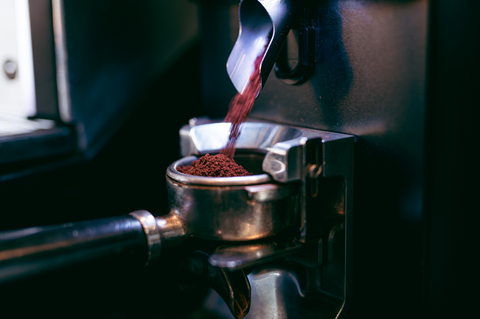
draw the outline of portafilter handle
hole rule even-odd
[[[156,217],[144,210],[136,211],[128,215],[45,227],[35,227],[18,230],[0,232],[0,284],[17,279],[47,271],[82,262],[90,261],[114,255],[123,255],[131,257],[130,252],[139,252],[146,264],[159,259],[161,251],[166,246],[177,245],[187,237],[186,226],[173,208],[170,213],[164,216]],[[236,319],[244,318],[250,308],[250,286],[247,278],[243,270],[236,272],[227,272],[223,269],[211,266],[208,262],[208,256],[197,253],[183,260],[182,276],[192,279],[191,285],[195,280],[207,284],[220,294]]]
[[[18,230],[0,232],[0,283],[10,281],[49,270],[57,269],[66,266],[110,256],[138,252],[141,257],[147,264],[159,258],[161,249],[186,237],[186,232],[180,218],[174,212],[161,217],[155,217],[150,213],[141,209],[126,216],[122,216],[92,220],[53,226],[35,227]]]

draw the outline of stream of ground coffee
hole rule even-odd
[[[216,155],[211,155],[207,154],[198,160],[193,162],[191,166],[183,166],[177,167],[177,171],[185,174],[201,176],[220,177],[247,176],[252,174],[239,165],[235,163],[233,159],[235,152],[236,141],[240,135],[240,125],[245,122],[252,109],[256,96],[260,88],[260,78],[259,69],[263,54],[256,58],[254,65],[254,71],[249,79],[249,83],[243,94],[237,93],[230,103],[229,110],[224,122],[231,122],[229,138],[226,146]]]
[[[240,135],[240,126],[247,118],[251,111],[257,94],[260,88],[260,72],[259,74],[260,65],[263,55],[263,53],[256,58],[254,65],[254,71],[249,79],[249,83],[244,93],[244,94],[237,93],[230,103],[228,112],[224,121],[227,122],[231,122],[231,125],[229,137],[227,144],[219,153],[223,154],[233,159],[235,152],[235,145],[237,140]]]

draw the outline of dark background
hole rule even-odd
[[[473,220],[476,215],[477,140],[475,136],[479,63],[477,2],[473,1],[318,1],[312,21],[317,31],[317,60],[314,77],[302,86],[288,87],[271,75],[255,106],[252,116],[284,123],[354,134],[358,137],[356,147],[353,304],[347,318],[402,318],[423,317],[434,318],[457,317],[475,312],[475,261],[478,249],[478,241]],[[153,76],[128,101],[126,120],[90,160],[82,156],[55,159],[62,168],[0,182],[2,230],[126,214],[137,209],[148,209],[155,215],[166,213],[167,205],[164,176],[166,167],[179,157],[178,129],[193,116],[222,116],[226,111],[231,85],[223,72],[225,62],[234,40],[231,29],[237,25],[228,1],[199,1],[202,5],[200,9],[202,38],[161,75]],[[172,263],[150,268],[108,260],[95,265],[82,265],[3,287],[0,300],[1,307],[19,316],[79,317],[134,318],[148,315],[162,318],[179,318],[201,299],[202,294],[181,295],[175,285],[175,254],[170,254]],[[107,100],[115,93],[113,89],[100,97]],[[18,165],[2,169],[19,170]],[[121,35],[128,34],[128,30],[119,30]],[[75,20],[79,26],[87,21]],[[100,51],[92,49],[91,57]]]

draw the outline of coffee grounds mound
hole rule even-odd
[[[218,177],[225,177],[246,176],[253,175],[253,174],[244,169],[241,165],[239,165],[232,159],[225,155],[221,154],[214,155],[206,154],[197,160],[193,161],[191,166],[181,166],[177,167],[177,171],[186,174],[199,176]]]

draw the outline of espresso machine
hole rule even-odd
[[[440,171],[445,143],[453,136],[445,133],[440,144],[436,134],[440,122],[466,112],[461,106],[445,111],[452,99],[436,97],[438,89],[445,88],[452,74],[439,72],[453,53],[441,45],[446,31],[441,27],[447,6],[458,9],[460,5],[422,0],[389,1],[277,0],[198,0],[162,13],[172,26],[196,24],[200,32],[185,42],[181,57],[170,64],[160,61],[181,37],[164,36],[166,47],[154,43],[166,28],[154,16],[166,8],[152,0],[132,7],[130,1],[104,2],[43,1],[29,2],[33,59],[32,84],[37,110],[14,114],[30,131],[0,132],[0,188],[4,198],[0,208],[4,220],[0,234],[0,289],[9,315],[22,317],[21,301],[34,306],[26,318],[37,312],[57,317],[142,318],[282,318],[437,317],[461,311],[451,293],[459,289],[454,264],[461,260],[454,252],[464,240],[451,206],[460,209],[457,193],[450,185],[468,185],[455,174],[447,178]],[[219,178],[184,175],[175,168],[190,164],[201,155],[218,152],[227,142],[230,123],[223,122],[231,97],[244,91],[259,55],[261,87],[248,121],[242,125],[235,160],[255,175]],[[11,81],[16,80],[16,60],[10,58],[3,68]],[[463,93],[464,86],[451,85],[452,92]],[[184,11],[188,8],[198,13],[198,21]],[[458,32],[468,33],[461,23],[455,23]],[[12,122],[11,115],[0,120]],[[472,61],[467,52],[464,62]],[[448,188],[451,196],[441,195]],[[91,22],[82,20],[90,14]]]

